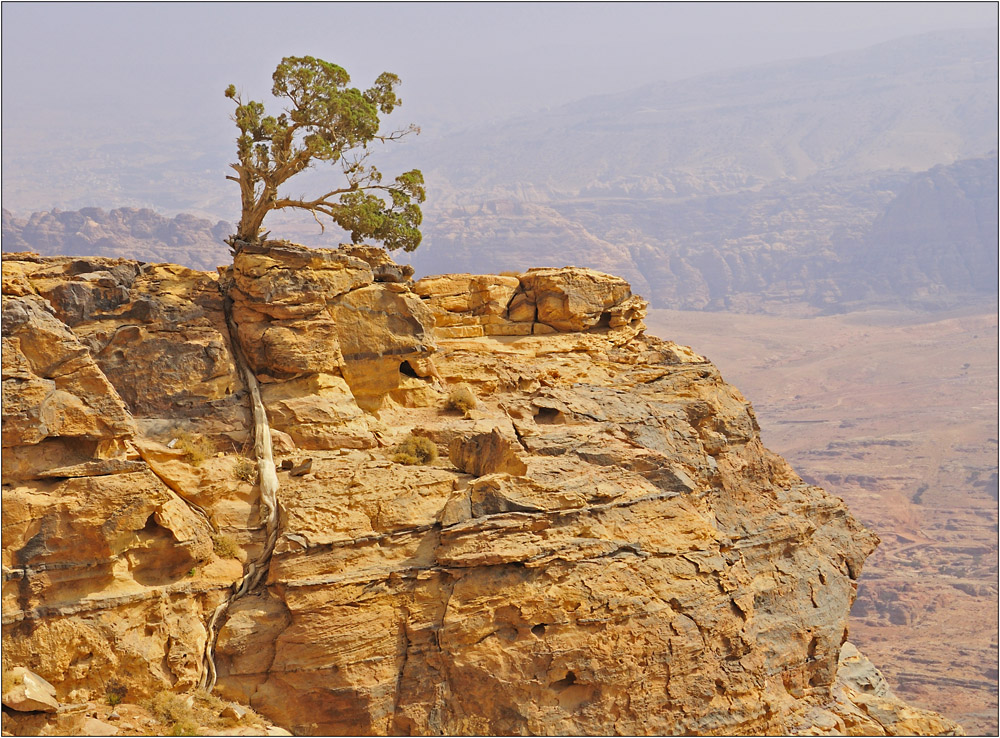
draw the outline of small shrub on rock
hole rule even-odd
[[[105,684],[105,691],[106,701],[109,706],[114,707],[120,704],[124,699],[127,693],[127,687],[122,683],[113,679]]]
[[[232,536],[222,534],[213,536],[213,547],[215,554],[221,558],[231,558],[235,559],[239,558],[240,548],[236,541]]]
[[[162,691],[144,704],[156,720],[164,724],[152,729],[151,735],[191,736],[205,734],[211,735],[219,734],[232,723],[223,716],[228,704],[217,697],[202,690],[198,690],[187,694],[179,694]],[[257,729],[253,735],[261,735],[265,733],[263,722],[257,714],[248,708],[243,708],[245,714],[243,724]]]
[[[215,453],[214,447],[210,440],[203,436],[193,434],[187,431],[180,431],[175,434],[175,442],[174,447],[183,452],[194,466],[199,466],[206,460]]]
[[[469,386],[463,383],[452,389],[448,396],[447,403],[447,408],[456,410],[467,413],[477,405],[477,400],[475,395]]]
[[[232,473],[234,478],[251,484],[255,484],[257,480],[258,468],[256,463],[245,456],[238,456],[233,466]]]
[[[425,465],[433,463],[438,457],[437,446],[428,438],[411,434],[406,439],[392,449],[391,459],[396,463],[408,465]]]
[[[192,700],[182,695],[169,692],[160,692],[150,700],[147,706],[154,716],[171,727],[171,735],[197,735],[198,721],[192,708]]]

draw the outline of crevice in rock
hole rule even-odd
[[[550,687],[555,690],[560,691],[564,690],[575,684],[576,684],[576,677],[574,671],[569,671],[564,678],[550,684]]]
[[[410,613],[404,604],[401,608],[400,636],[402,641],[400,659],[395,686],[395,691],[392,718],[394,722],[400,716],[400,706],[402,695],[403,683],[409,657],[411,645],[411,641],[408,630],[409,626]]]
[[[279,508],[277,500],[278,482],[274,460],[271,434],[257,379],[247,362],[238,343],[238,332],[232,316],[232,301],[226,292],[226,286],[222,286],[224,311],[234,360],[249,390],[254,424],[254,452],[258,469],[258,485],[260,493],[260,515],[266,531],[266,541],[257,559],[249,563],[241,580],[235,584],[229,597],[217,606],[208,622],[206,643],[203,655],[203,666],[199,686],[209,692],[214,688],[217,678],[214,653],[221,621],[232,603],[257,587],[266,575],[278,537]]]
[[[534,416],[534,420],[536,424],[564,424],[567,422],[564,414],[556,408],[548,407],[539,407]]]
[[[217,533],[219,529],[207,511],[197,503],[191,500],[184,494],[183,490],[177,483],[162,475],[158,470],[155,461],[149,454],[148,450],[138,443],[133,443],[132,446],[142,459],[146,467],[192,511],[202,518],[213,532]]]

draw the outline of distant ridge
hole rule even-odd
[[[19,218],[5,208],[2,213],[2,243],[4,252],[34,251],[42,255],[125,257],[148,262],[171,262],[202,270],[214,271],[215,267],[229,262],[231,258],[223,239],[233,231],[232,225],[223,221],[215,222],[185,214],[168,218],[149,209],[119,208],[108,211],[92,207],[73,211],[37,212],[26,218]]]
[[[894,265],[890,257],[878,285],[866,275],[852,276],[851,269],[871,267],[861,252],[875,248],[868,235],[877,220],[917,173],[964,160],[983,160],[984,173],[997,146],[997,40],[994,33],[951,31],[904,38],[862,50],[719,73],[581,100],[535,116],[527,116],[429,144],[418,157],[433,163],[426,168],[433,196],[427,219],[427,244],[412,261],[420,274],[459,269],[518,269],[547,253],[553,265],[578,264],[624,274],[659,307],[773,312],[792,302],[814,310],[840,310],[861,298],[929,300],[986,289],[952,274],[941,289],[933,288],[939,269],[907,257],[914,275],[902,281],[913,286],[883,293]],[[995,219],[991,230],[967,241],[962,253],[995,251]],[[888,230],[876,248],[895,254]]]

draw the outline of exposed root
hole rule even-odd
[[[214,610],[208,624],[208,634],[203,659],[203,668],[199,686],[209,692],[214,688],[217,678],[214,655],[220,622],[232,603],[258,586],[266,574],[278,537],[279,506],[277,501],[278,481],[273,455],[270,430],[256,377],[249,367],[238,344],[236,328],[232,318],[231,299],[224,297],[224,307],[234,358],[250,393],[254,423],[254,451],[258,472],[258,485],[260,492],[260,514],[267,535],[265,544],[259,557],[248,565],[242,578],[234,587],[232,594]]]

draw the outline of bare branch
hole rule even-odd
[[[321,233],[325,233],[325,227],[323,223],[319,219],[317,215],[315,210],[311,210],[309,211],[314,218],[315,221],[320,225],[321,229]]]
[[[373,136],[374,139],[383,142],[398,140],[412,133],[419,135],[420,131],[419,126],[411,125],[406,128],[394,131],[392,133]]]

